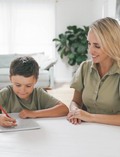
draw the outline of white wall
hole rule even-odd
[[[102,17],[103,6],[105,6],[106,15],[114,17],[115,10],[115,6],[116,0],[56,0],[56,38],[57,38],[59,34],[63,33],[67,30],[67,26],[72,25],[78,25],[76,26],[81,27],[84,25],[90,25],[91,23],[92,22]],[[71,66],[67,63],[69,58],[65,57],[62,59],[61,59],[59,54],[56,49],[56,56],[58,59],[58,61],[55,67],[55,81],[58,82],[67,82],[71,81],[72,77],[72,72],[79,67],[77,66]],[[90,59],[90,54],[89,57]]]
[[[58,0],[58,1],[56,4],[56,36],[57,38],[60,33],[64,33],[67,29],[67,26],[72,25],[76,25],[79,27],[83,27],[83,25],[89,25],[91,21],[91,0]],[[74,71],[75,67],[71,66],[67,63],[69,58],[65,57],[62,59],[61,59],[59,54],[56,49],[56,56],[58,59],[58,61],[55,67],[55,81],[58,82],[68,82],[71,80],[72,76],[72,72]]]
[[[115,18],[115,14],[116,4],[116,0],[108,0],[108,16],[113,17],[111,18]]]

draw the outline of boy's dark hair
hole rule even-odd
[[[34,60],[35,59],[29,56],[23,56],[25,57],[20,57],[16,58],[11,62],[10,69],[10,76],[17,75],[21,75],[25,77],[29,77],[33,75],[34,75],[35,79],[37,79],[39,74],[39,67],[38,63]]]

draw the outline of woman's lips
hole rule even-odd
[[[94,56],[92,54],[92,58],[95,59],[100,55]]]

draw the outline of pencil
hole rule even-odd
[[[5,111],[0,105],[0,109],[5,113],[7,117],[11,118]]]

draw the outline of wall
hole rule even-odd
[[[109,16],[114,17],[115,10],[115,6],[116,0],[56,0],[56,7],[55,5],[56,11],[56,27],[56,39],[60,33],[64,33],[69,25],[78,25],[76,26],[81,27],[84,25],[90,25],[90,23],[96,20],[105,16]],[[55,67],[55,81],[58,82],[70,82],[72,78],[72,73],[79,67],[77,66],[71,66],[67,63],[68,61],[67,57],[65,57],[62,59],[61,59],[59,54],[56,49],[56,56],[58,59],[58,61]],[[90,59],[90,55],[88,55],[88,59]],[[103,6],[104,8],[104,16],[103,13]]]
[[[92,8],[91,6],[92,12],[92,22],[102,17],[102,5],[104,0],[92,0],[91,4],[92,2]]]
[[[115,18],[115,14],[116,4],[116,0],[108,0],[108,16],[113,17],[111,18]]]
[[[57,38],[60,33],[64,33],[69,25],[78,25],[76,26],[81,27],[84,25],[89,25],[91,21],[91,0],[58,0],[58,2],[56,2],[56,36]],[[73,67],[71,66],[67,63],[68,61],[67,57],[65,57],[62,59],[61,59],[59,54],[56,50],[56,56],[58,59],[58,61],[55,67],[55,81],[58,82],[68,82],[70,81],[72,77],[72,72],[79,66],[75,66]]]

